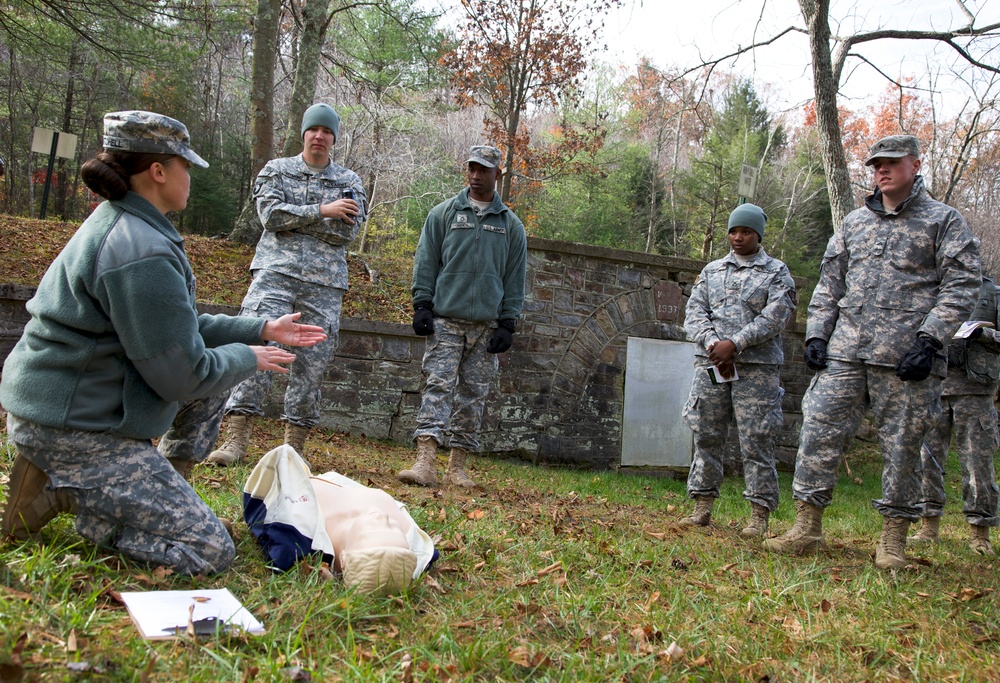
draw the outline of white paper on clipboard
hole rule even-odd
[[[214,617],[225,623],[237,626],[249,634],[261,634],[265,632],[262,625],[227,588],[207,590],[121,592],[121,596],[133,621],[143,637],[147,639],[170,639],[182,636],[190,618],[195,621]],[[176,629],[180,626],[180,634]]]

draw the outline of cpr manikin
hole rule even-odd
[[[365,487],[350,480],[350,484],[345,484],[338,473],[329,473],[310,478],[325,523],[325,527],[335,551],[334,568],[342,573],[347,586],[357,588],[360,592],[384,594],[397,592],[406,587],[414,575],[418,561],[416,553],[411,549],[407,536],[416,529],[409,516],[392,497],[382,490]]]

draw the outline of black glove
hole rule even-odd
[[[515,330],[515,319],[501,319],[488,344],[487,349],[488,353],[496,354],[503,353],[510,349],[512,344],[512,336]]]
[[[422,336],[434,335],[434,318],[432,310],[432,304],[426,302],[414,303],[414,312],[412,326],[415,334]]]
[[[896,366],[896,374],[904,381],[923,381],[931,374],[934,358],[944,358],[936,353],[943,347],[936,339],[925,335],[918,335],[913,345],[901,358]]]
[[[969,335],[968,339],[973,340],[978,338],[982,336],[984,328],[983,326],[979,326]]]
[[[804,360],[808,368],[814,371],[818,371],[828,367],[827,358],[827,341],[819,338],[812,338],[806,342],[804,353]]]

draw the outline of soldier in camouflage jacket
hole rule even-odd
[[[695,375],[683,417],[693,431],[695,449],[687,483],[689,495],[697,502],[694,513],[681,521],[683,525],[707,526],[723,477],[723,453],[731,421],[735,418],[738,427],[746,488],[743,495],[752,505],[751,521],[743,531],[743,536],[762,536],[766,531],[769,515],[778,506],[778,485],[774,457],[774,436],[783,425],[782,400],[784,393],[778,378],[783,358],[780,333],[794,314],[796,303],[795,284],[784,262],[767,255],[758,242],[763,238],[766,214],[754,204],[742,204],[730,214],[728,237],[733,250],[725,257],[705,266],[694,286],[686,307],[685,330],[689,340],[696,344]],[[719,377],[735,379],[723,382]]]
[[[780,552],[801,552],[825,546],[821,528],[822,511],[830,504],[843,451],[859,405],[870,405],[877,426],[883,457],[882,497],[872,504],[883,517],[883,531],[875,552],[878,568],[897,568],[906,565],[904,549],[907,528],[920,514],[920,444],[940,412],[941,378],[946,374],[945,359],[939,352],[971,312],[981,285],[979,246],[959,212],[929,196],[920,173],[919,145],[916,137],[901,135],[884,138],[874,145],[866,165],[873,166],[877,190],[865,200],[865,206],[850,213],[829,241],[808,312],[805,361],[816,373],[802,401],[803,420],[793,488],[797,509],[796,523],[786,535],[765,542],[765,547]]]
[[[365,194],[358,175],[330,160],[330,152],[339,130],[339,115],[327,104],[315,104],[304,112],[301,130],[305,147],[300,155],[272,160],[259,173],[253,190],[263,231],[250,267],[254,278],[242,303],[241,316],[268,317],[294,312],[301,313],[301,321],[323,327],[329,336],[326,342],[298,352],[291,367],[284,399],[285,441],[302,454],[307,431],[318,423],[320,412],[320,386],[325,369],[338,344],[342,298],[348,287],[346,247],[355,237],[365,214]],[[244,458],[251,434],[250,417],[264,415],[263,405],[271,383],[271,373],[259,373],[234,389],[224,410],[229,418],[226,442],[208,457],[209,462],[223,467]]]
[[[965,337],[952,340],[948,347],[948,375],[943,384],[941,400],[943,413],[928,433],[922,448],[922,527],[910,542],[936,542],[945,503],[944,468],[953,433],[962,473],[963,514],[970,528],[970,547],[981,554],[992,555],[993,551],[989,537],[991,528],[1000,524],[998,514],[998,491],[994,470],[994,455],[1000,443],[994,398],[1000,385],[1000,311],[998,307],[998,289],[992,279],[984,277],[979,300],[969,321],[983,323]]]

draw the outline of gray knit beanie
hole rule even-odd
[[[730,215],[728,223],[728,230],[738,227],[744,227],[749,228],[758,233],[760,239],[763,240],[766,221],[767,217],[763,210],[758,206],[753,204],[746,203],[738,206],[734,209]]]
[[[318,103],[309,107],[303,115],[300,136],[304,137],[305,132],[309,129],[315,126],[322,126],[327,128],[333,132],[335,141],[338,136],[340,122],[340,118],[336,111],[329,105],[322,103]]]

